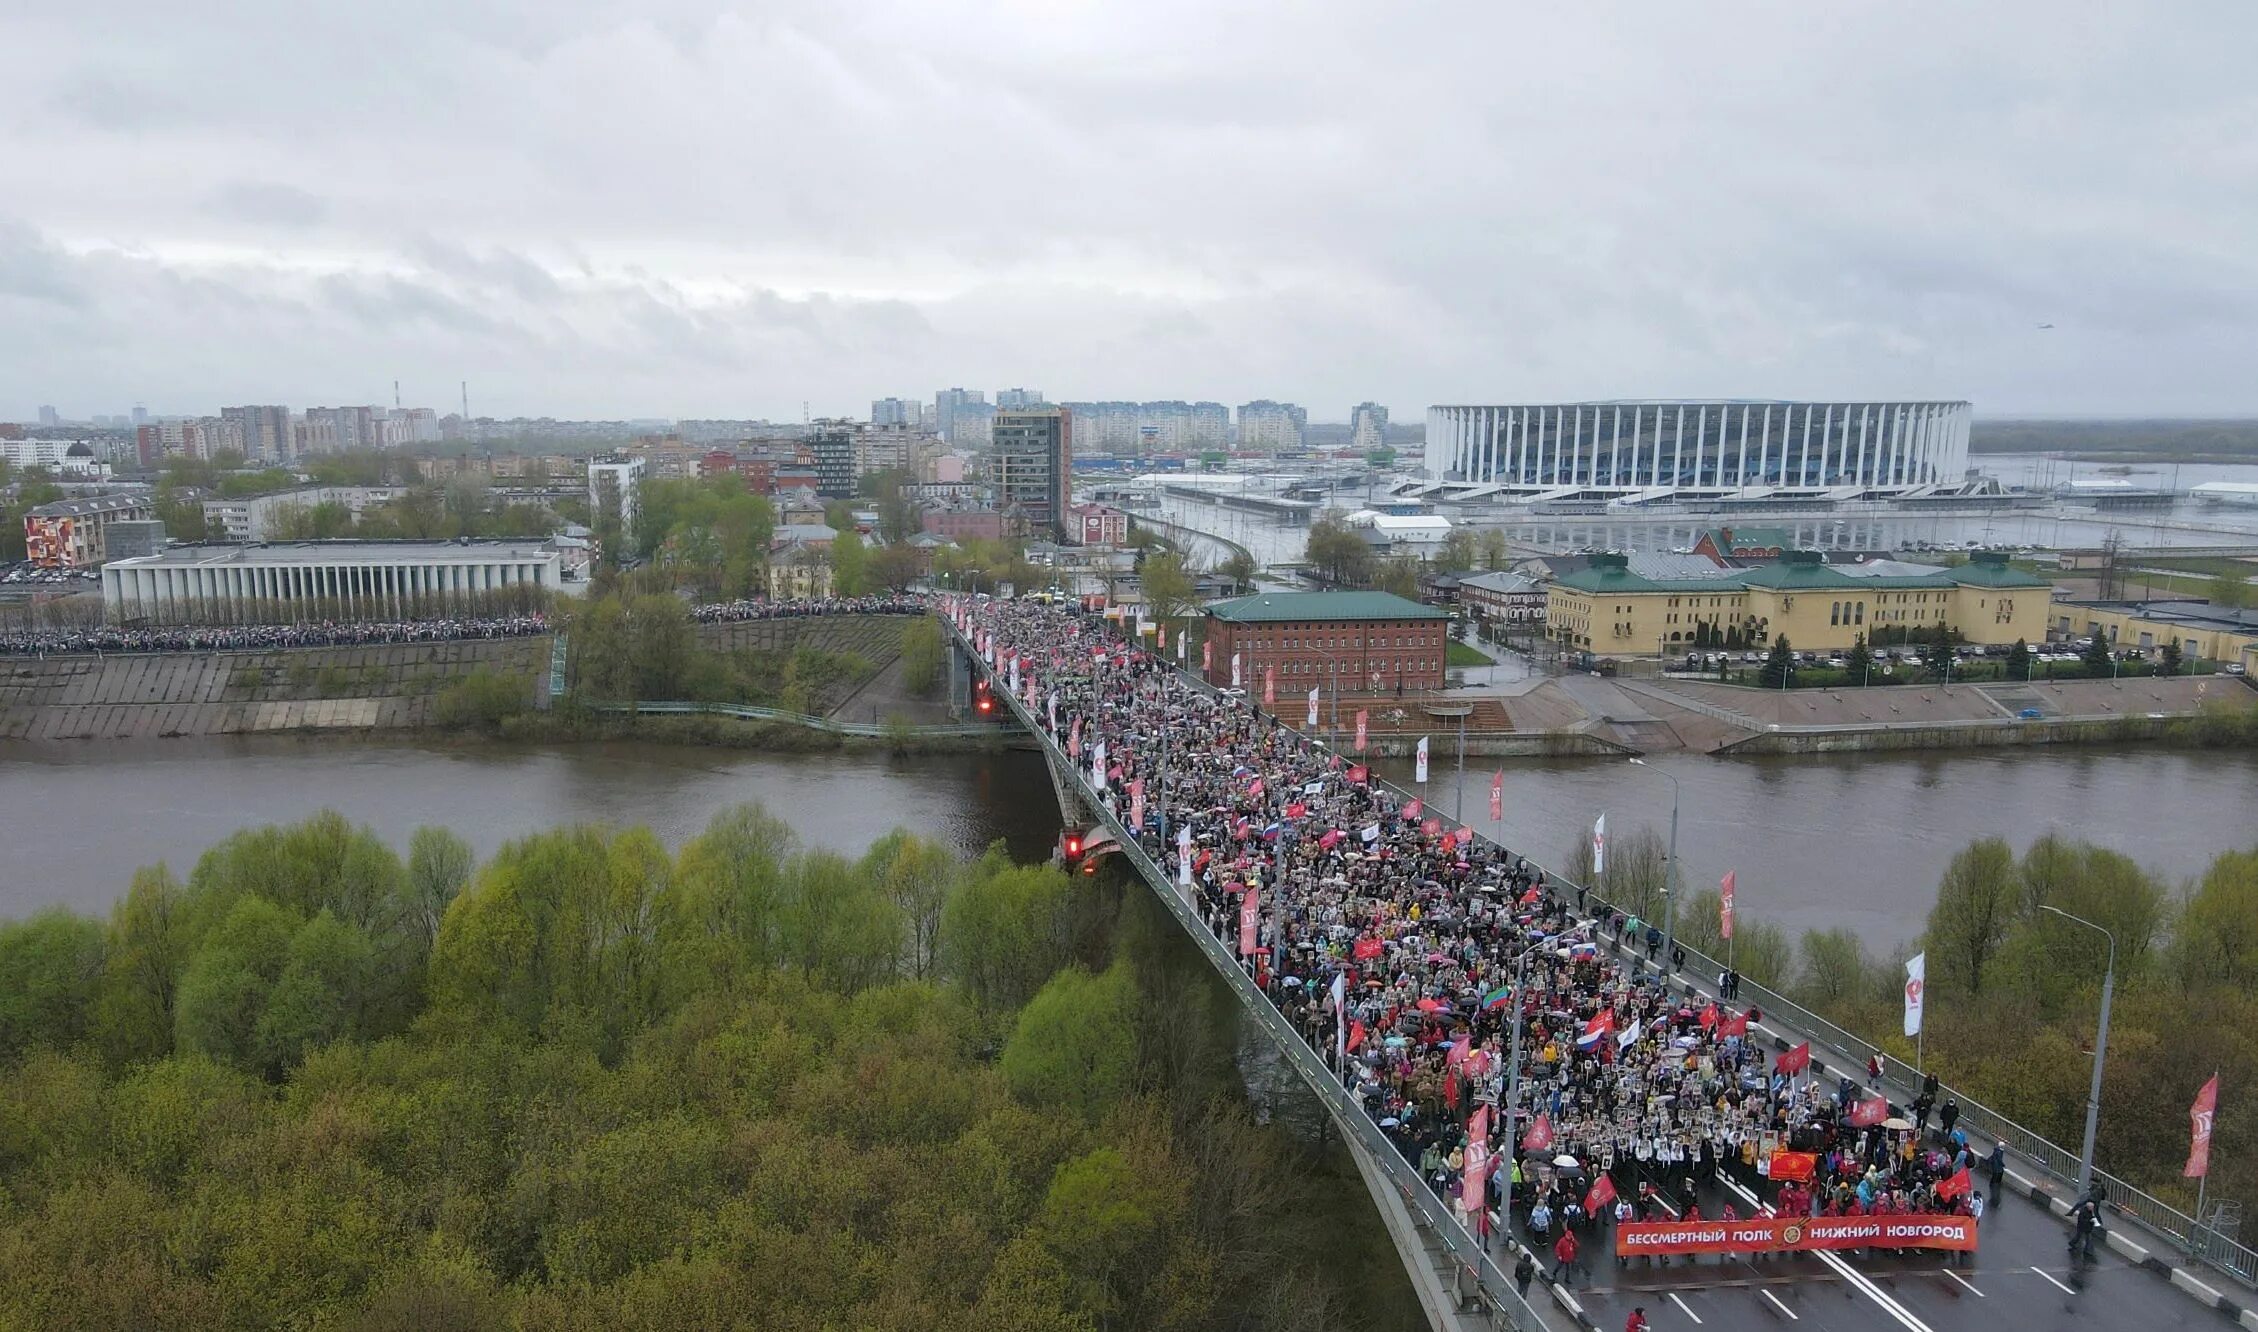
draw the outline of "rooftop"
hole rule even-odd
[[[111,562],[110,567],[165,567],[221,565],[372,564],[461,561],[540,560],[553,557],[558,551],[545,541],[517,540],[509,541],[325,541],[233,544],[215,543],[175,546],[159,553]]]
[[[27,512],[27,517],[74,517],[117,512],[137,508],[148,508],[151,502],[150,497],[145,495],[104,495],[81,499],[59,500],[37,506]]]
[[[1238,623],[1428,620],[1448,619],[1448,611],[1420,604],[1390,593],[1374,591],[1264,593],[1217,603],[1206,608],[1208,614],[1218,619]]]
[[[1868,589],[1938,589],[1961,585],[2011,589],[2050,589],[2049,581],[2009,566],[2004,555],[1981,551],[1968,564],[1910,574],[1875,572],[1855,575],[1825,564],[1817,551],[1787,551],[1779,561],[1752,568],[1720,571],[1722,576],[1709,579],[1649,578],[1632,571],[1622,555],[1595,555],[1590,569],[1561,574],[1556,581],[1570,589],[1587,592],[1714,592],[1730,588],[1758,587],[1777,591]]]
[[[2124,614],[2139,620],[2178,624],[2207,629],[2258,635],[2258,608],[2236,608],[2223,606],[2204,600],[2082,600],[2057,604]]]

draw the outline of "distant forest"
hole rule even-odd
[[[2258,460],[2258,419],[2200,420],[1978,420],[1972,424],[1970,447],[1975,454],[2020,453],[2066,453],[2081,459],[2126,459],[2224,462]]]

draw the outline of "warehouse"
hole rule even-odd
[[[528,607],[559,593],[577,595],[587,588],[577,575],[567,579],[563,551],[552,543],[535,541],[381,542],[340,541],[272,544],[179,546],[154,555],[110,562],[102,571],[105,612],[110,623],[234,623],[308,620],[400,620],[489,609]]]

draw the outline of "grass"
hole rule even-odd
[[[2258,575],[2258,561],[2213,556],[2209,557],[2178,557],[2156,558],[2144,557],[2138,562],[2144,566],[2206,576],[2224,575],[2246,579]]]
[[[1494,658],[1472,646],[1452,638],[1448,643],[1446,663],[1447,667],[1468,667],[1494,665]]]

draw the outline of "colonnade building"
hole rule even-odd
[[[1961,484],[1966,472],[1971,406],[1967,401],[1813,402],[1716,400],[1638,400],[1535,405],[1429,407],[1423,467],[1430,483],[1463,483],[1513,491],[1581,491],[1628,496],[1758,489],[1902,493],[1925,486]]]
[[[389,621],[539,604],[549,594],[579,594],[587,583],[566,578],[563,550],[541,541],[387,542],[336,542],[178,546],[153,555],[112,561],[101,569],[105,614],[110,623],[258,623],[312,619]]]

